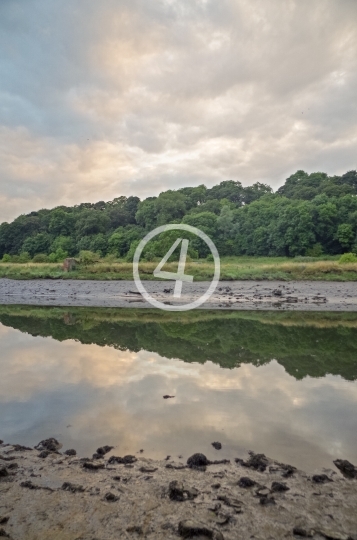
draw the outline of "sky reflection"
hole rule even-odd
[[[157,458],[187,456],[199,450],[212,458],[239,457],[250,449],[308,470],[323,466],[330,467],[336,457],[357,461],[357,432],[356,427],[357,383],[348,381],[339,376],[328,375],[322,378],[307,377],[298,381],[273,359],[269,364],[257,367],[247,363],[233,369],[225,369],[211,362],[200,364],[165,358],[147,351],[133,352],[82,344],[73,340],[58,342],[51,338],[34,337],[0,325],[1,354],[0,365],[0,438],[6,441],[32,445],[44,438],[56,436],[66,448],[73,447],[82,455],[89,456],[102,444],[116,445],[115,454],[135,453],[142,449],[147,457]],[[218,440],[224,447],[219,453],[212,448],[211,443]],[[164,394],[174,395],[175,399],[163,400]]]

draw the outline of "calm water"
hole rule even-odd
[[[308,314],[300,313],[278,314],[193,312],[187,315],[148,311],[73,308],[67,309],[0,306],[0,438],[6,441],[32,445],[52,435],[63,443],[63,448],[76,448],[80,455],[89,456],[102,444],[116,445],[114,454],[123,455],[144,449],[144,456],[156,458],[187,456],[199,450],[212,458],[241,457],[250,449],[310,471],[323,466],[330,467],[337,456],[357,462],[357,314]],[[211,445],[212,441],[221,441],[223,449],[216,452]],[[174,399],[162,399],[165,394],[174,395]]]

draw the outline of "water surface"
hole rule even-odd
[[[147,457],[157,458],[187,456],[199,450],[211,458],[242,457],[250,449],[310,471],[323,466],[330,467],[337,456],[357,462],[357,314],[192,312],[188,314],[167,313],[144,310],[36,308],[20,306],[0,306],[1,375],[0,380],[0,439],[32,445],[44,438],[55,435],[66,448],[74,447],[82,456],[90,456],[98,446],[105,444],[115,445],[115,455],[134,454],[142,449]],[[224,448],[217,452],[210,444],[219,440]],[[162,399],[165,394],[173,395],[173,399]]]

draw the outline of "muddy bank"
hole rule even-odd
[[[209,309],[252,310],[289,310],[312,311],[357,311],[357,285],[352,282],[293,281],[287,283],[275,281],[243,281],[239,282],[220,282],[212,297],[200,308]],[[137,291],[135,283],[131,281],[124,281],[46,280],[17,281],[3,278],[0,282],[0,304],[11,304],[57,306],[110,307],[130,307],[143,308],[152,307]],[[148,292],[157,300],[170,306],[192,302],[202,296],[209,286],[207,282],[183,283],[182,298],[178,300],[173,298],[174,283],[165,281],[149,281],[144,283]]]
[[[155,540],[186,538],[224,540],[254,538],[258,540],[307,537],[315,539],[357,540],[357,469],[347,462],[338,461],[329,468],[310,475],[289,465],[279,463],[260,454],[242,455],[231,461],[219,460],[220,443],[216,440],[217,461],[211,463],[201,454],[195,454],[184,463],[167,458],[161,461],[146,459],[142,455],[118,457],[110,446],[103,446],[89,459],[77,457],[74,450],[64,452],[55,439],[48,439],[32,449],[17,445],[0,445],[0,536],[21,540],[63,539],[70,540],[100,540],[145,538]]]

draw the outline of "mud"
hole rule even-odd
[[[234,282],[220,282],[212,297],[200,308],[209,309],[252,310],[346,311],[357,311],[357,284],[353,282],[293,281],[289,282],[267,281],[236,281]],[[132,281],[43,280],[18,281],[1,278],[0,283],[0,304],[14,304],[52,306],[117,307],[152,308],[150,304],[144,300]],[[202,296],[209,286],[209,282],[184,283],[181,299],[173,299],[173,288],[167,289],[167,281],[145,281],[145,288],[153,298],[171,307],[192,302]]]
[[[214,464],[202,454],[196,454],[186,463],[174,463],[169,460],[155,461],[141,457],[135,460],[122,458],[108,459],[104,453],[100,461],[74,457],[51,450],[45,459],[38,457],[38,450],[16,450],[15,446],[1,444],[0,449],[1,469],[5,471],[0,477],[0,536],[20,540],[98,540],[127,539],[172,540],[182,538],[229,540],[252,538],[259,540],[308,537],[314,539],[357,540],[357,479],[344,476],[331,464],[332,469],[325,469],[311,476],[289,465],[279,463],[261,454],[252,454],[246,459],[238,458],[233,462]],[[16,461],[16,467],[9,468],[9,460],[12,456]],[[286,470],[292,471],[286,478]]]

